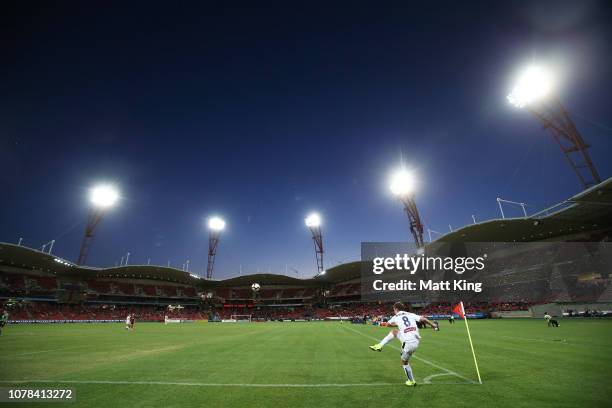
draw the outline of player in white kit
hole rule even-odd
[[[419,346],[420,339],[419,330],[417,326],[417,322],[422,322],[432,327],[435,331],[439,330],[438,325],[432,322],[425,317],[404,311],[405,307],[400,301],[393,305],[393,310],[395,314],[388,322],[388,326],[395,326],[398,328],[393,330],[379,343],[369,347],[375,351],[382,351],[383,346],[394,338],[398,338],[402,342],[401,357],[402,367],[407,377],[406,386],[416,386],[416,382],[409,362],[410,358]]]

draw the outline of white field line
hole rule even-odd
[[[453,374],[447,373],[440,373],[436,374],[433,374],[424,378],[422,383],[427,384],[432,384],[431,381],[433,378],[438,377],[451,375]]]
[[[76,346],[57,349],[47,350],[42,350],[30,352],[21,353],[17,354],[8,354],[5,356],[0,356],[0,359],[8,359],[6,358],[25,356],[34,355],[44,353],[55,352],[80,348],[86,347],[88,346],[84,345],[82,346]]]
[[[123,381],[101,380],[0,380],[0,384],[34,384],[38,383],[53,384],[73,384],[77,385],[81,384],[114,385],[146,385],[169,386],[213,387],[234,387],[257,388],[328,388],[367,387],[394,386],[403,385],[400,383],[333,383],[311,384],[267,384],[261,383],[257,384],[247,383],[211,383],[189,382],[142,381]],[[444,383],[427,383],[427,385],[457,385],[466,384],[463,382],[448,382]]]
[[[455,376],[464,380],[472,384],[477,384],[477,382],[466,377],[456,372],[441,366],[433,362],[420,357],[415,354],[412,357],[424,363],[443,371],[444,373]],[[346,329],[365,337],[378,342],[378,339],[374,337],[365,334],[352,328],[346,327]],[[391,347],[399,351],[402,351],[399,347],[391,345]]]

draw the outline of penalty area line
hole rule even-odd
[[[478,382],[470,379],[458,373],[426,359],[422,358],[415,354],[411,357],[424,363],[443,371],[446,375],[452,375],[462,379],[472,384],[478,384]],[[346,327],[346,329],[351,331],[362,336],[370,339],[378,342],[378,339],[363,333],[352,328]],[[399,347],[391,345],[391,347],[399,351],[402,351]],[[428,379],[429,379],[433,376],[429,376]]]

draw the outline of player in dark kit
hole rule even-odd
[[[9,315],[7,311],[5,310],[0,317],[0,335],[2,334],[2,330],[7,323],[8,323]]]
[[[134,330],[135,321],[135,317],[134,314],[131,314],[130,317],[130,326],[131,330]]]

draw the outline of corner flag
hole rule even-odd
[[[465,318],[465,313],[462,302],[458,304],[452,309],[452,313],[453,313],[457,314],[461,319]]]
[[[469,328],[467,316],[465,315],[465,311],[462,300],[460,303],[455,306],[452,310],[452,312],[457,314],[464,319],[470,345],[474,361],[478,378],[479,383],[482,384],[481,375],[480,377],[479,368],[477,362]]]

